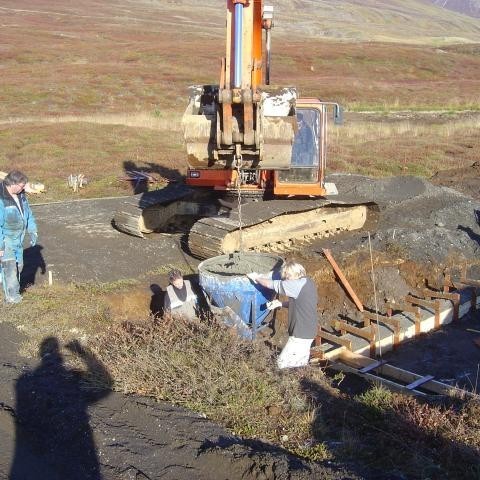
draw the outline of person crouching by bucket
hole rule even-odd
[[[288,261],[282,266],[281,275],[282,280],[274,280],[255,272],[247,274],[250,280],[289,298],[288,302],[282,302],[275,300],[266,306],[270,309],[284,307],[288,307],[288,340],[277,360],[277,364],[280,369],[304,366],[308,364],[311,345],[317,333],[318,324],[317,307],[318,296],[315,284],[306,274],[305,268],[300,264],[294,261]]]
[[[181,316],[190,319],[196,318],[197,316],[198,301],[197,296],[193,291],[190,281],[184,279],[181,271],[173,268],[168,274],[170,284],[168,285],[164,299],[164,313],[170,313],[172,316],[177,317]]]

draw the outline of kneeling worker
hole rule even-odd
[[[317,310],[318,295],[316,287],[313,281],[307,277],[304,267],[298,263],[290,260],[283,265],[281,272],[281,280],[273,280],[257,273],[251,273],[247,275],[252,281],[288,297],[288,302],[281,303],[277,300],[270,302],[269,309],[281,307],[288,307],[288,340],[277,360],[279,369],[304,366],[308,364],[311,345],[317,334],[318,323]]]
[[[164,313],[171,313],[172,316],[182,316],[191,319],[197,317],[197,297],[193,291],[189,280],[184,280],[182,274],[179,270],[175,269],[169,272],[168,276],[170,284],[167,288],[164,300]]]

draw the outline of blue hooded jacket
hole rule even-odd
[[[17,195],[20,205],[20,209],[14,199],[7,190],[6,185],[2,182],[0,185],[0,251],[4,251],[3,257],[1,257],[2,261],[12,260],[16,260],[19,264],[23,264],[23,242],[25,237],[25,233],[28,232],[33,242],[35,242],[37,234],[37,226],[24,191]]]

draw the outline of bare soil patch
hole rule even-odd
[[[434,174],[430,179],[433,184],[445,186],[459,191],[478,200],[480,197],[480,162],[477,161],[463,168],[454,168],[440,171]]]

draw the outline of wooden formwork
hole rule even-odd
[[[467,278],[466,267],[462,271],[459,282],[454,282],[446,271],[442,292],[427,287],[407,295],[400,303],[385,302],[380,311],[376,312],[369,311],[361,304],[328,250],[325,255],[332,265],[339,279],[344,285],[350,296],[356,299],[355,303],[361,313],[362,321],[332,319],[329,323],[330,332],[320,326],[312,350],[311,363],[327,362],[330,368],[357,374],[371,380],[376,380],[390,388],[415,395],[428,396],[432,395],[477,396],[436,381],[431,375],[422,376],[388,365],[382,360],[375,360],[378,354],[396,348],[403,342],[423,333],[429,332],[453,321],[457,322],[468,312],[476,311],[478,300],[477,290],[480,286],[480,281]]]
[[[453,282],[446,275],[444,288],[441,292],[428,287],[407,296],[401,303],[385,302],[378,313],[364,310],[361,314],[362,321],[332,319],[329,323],[330,331],[326,331],[326,327],[320,328],[312,352],[312,357],[317,359],[334,360],[338,359],[344,351],[374,357],[377,353],[394,349],[404,341],[409,340],[422,333],[428,332],[453,321],[457,322],[463,316],[470,311],[476,310],[478,301],[477,288],[480,288],[480,281],[469,279],[463,276],[460,282]]]

